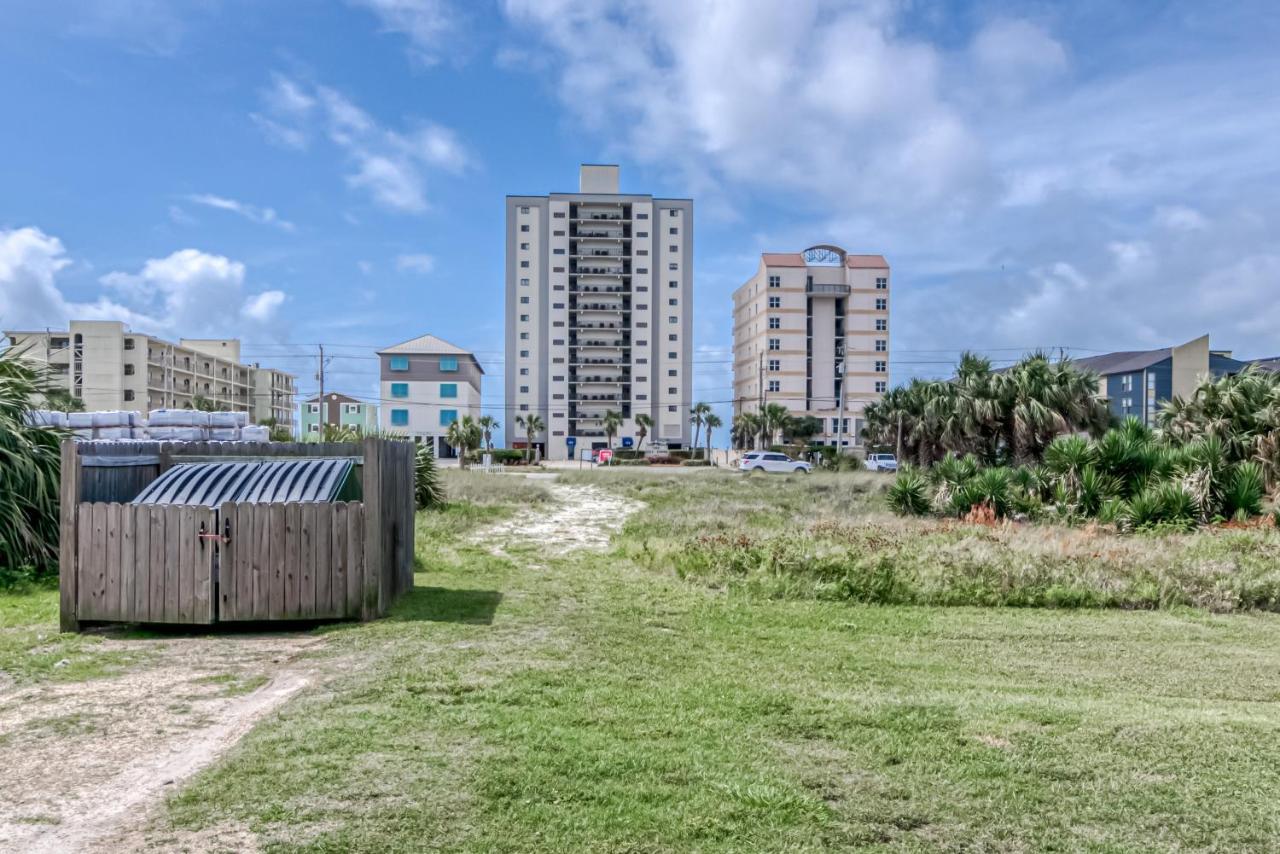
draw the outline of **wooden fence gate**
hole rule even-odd
[[[80,620],[167,623],[209,624],[215,621],[214,594],[217,542],[201,533],[211,536],[216,529],[216,511],[209,507],[88,503],[78,505],[79,539],[77,561],[79,576],[77,609]]]
[[[219,531],[229,537],[221,547],[217,620],[222,621],[359,618],[368,584],[376,600],[378,578],[365,573],[363,504],[347,503],[221,504]]]

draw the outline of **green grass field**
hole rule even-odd
[[[261,723],[227,756],[172,797],[154,835],[222,827],[249,828],[266,851],[804,851],[813,850],[1004,851],[1277,850],[1280,846],[1280,616],[1255,610],[985,607],[864,604],[805,576],[789,582],[790,564],[695,571],[680,560],[690,542],[804,538],[814,524],[870,525],[891,532],[895,553],[918,547],[1026,565],[1027,554],[1076,553],[1089,536],[1098,574],[1079,582],[1086,589],[1139,559],[1221,573],[1233,557],[1249,566],[1279,535],[1254,532],[1121,541],[1100,534],[943,529],[903,528],[878,508],[882,481],[869,476],[742,479],[723,474],[632,471],[567,475],[561,482],[603,485],[646,501],[608,553],[524,562],[518,549],[499,558],[471,540],[493,519],[546,507],[541,489],[522,482],[516,503],[505,501],[500,479],[448,479],[470,499],[419,517],[419,584],[386,621],[323,628],[335,676]]]

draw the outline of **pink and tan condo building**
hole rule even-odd
[[[852,255],[837,246],[820,245],[795,253],[763,253],[756,274],[734,292],[734,415],[758,411],[765,403],[783,404],[795,418],[811,416],[820,420],[823,428],[811,441],[849,448],[862,445],[863,408],[887,392],[889,376],[889,315],[890,269],[883,255]]]

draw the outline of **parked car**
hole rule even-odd
[[[792,459],[785,454],[775,452],[753,451],[745,453],[739,463],[739,470],[745,472],[757,472],[810,473],[812,468],[809,463]]]
[[[896,472],[898,468],[898,463],[894,454],[884,453],[872,453],[867,455],[864,461],[864,467],[868,470],[872,471],[891,472]]]

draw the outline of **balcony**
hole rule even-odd
[[[850,286],[845,284],[831,284],[811,283],[806,286],[806,293],[813,296],[847,297],[850,293]]]

